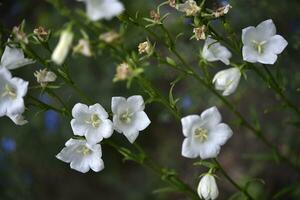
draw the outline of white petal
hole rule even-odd
[[[96,156],[92,159],[91,159],[89,164],[91,169],[96,172],[98,172],[104,169],[104,163],[100,156]]]
[[[276,54],[280,54],[285,49],[288,44],[288,43],[283,37],[279,35],[274,35],[276,36],[271,37],[265,45],[265,51],[270,51],[275,53]]]
[[[81,118],[83,113],[89,113],[89,109],[87,105],[80,103],[78,103],[73,107],[72,112],[72,116],[75,118],[79,118],[79,119]]]
[[[113,133],[113,122],[112,124],[111,120],[106,119],[108,120],[103,121],[101,127],[102,136],[105,138],[107,138],[111,137],[111,136]]]
[[[123,132],[123,133],[126,137],[130,143],[134,143],[134,142],[138,136],[139,134],[140,133],[136,130],[133,130],[129,132]]]
[[[205,123],[209,128],[213,128],[214,127],[221,122],[222,118],[220,113],[217,108],[217,107],[214,106],[214,107],[209,108],[202,112],[201,117],[202,120],[206,122]]]
[[[108,118],[108,114],[105,110],[101,105],[97,103],[98,104],[95,104],[91,106],[89,106],[89,110],[93,113],[95,113],[102,119],[106,119]]]
[[[185,137],[190,137],[192,133],[191,134],[191,130],[194,125],[195,124],[200,122],[201,120],[200,116],[198,115],[191,115],[187,116],[181,119],[182,128],[183,134]]]
[[[242,30],[242,41],[244,45],[252,45],[252,41],[255,40],[257,40],[257,37],[256,28],[252,26],[245,28]]]
[[[230,127],[227,124],[221,123],[219,124],[211,130],[210,131],[210,140],[216,145],[221,145],[225,144],[228,139],[232,136],[233,132]]]
[[[23,98],[18,98],[14,100],[9,102],[7,109],[7,115],[13,115],[21,113],[23,113],[25,109],[25,106]]]
[[[72,160],[70,164],[70,167],[75,170],[83,173],[87,173],[90,169],[90,165],[89,164],[90,160],[86,158],[81,158],[77,157],[77,158]]]
[[[260,36],[261,41],[267,40],[276,34],[276,29],[275,25],[271,19],[267,20],[262,22],[256,27],[258,35]]]
[[[271,65],[275,63],[278,57],[277,55],[271,52],[265,52],[265,53],[258,56],[258,62],[265,64],[271,64]]]
[[[74,135],[85,136],[88,131],[89,127],[84,121],[76,119],[72,119],[71,121],[71,125]]]
[[[243,54],[243,60],[251,63],[256,63],[258,60],[258,52],[251,46],[243,46],[242,52]]]
[[[143,97],[139,95],[135,95],[130,97],[127,99],[127,102],[131,112],[143,111],[145,107]]]
[[[25,66],[26,65],[28,65],[34,63],[34,61],[30,59],[26,59],[22,50],[23,49],[16,48],[12,48],[8,46],[6,46],[3,54],[1,60],[1,66],[6,68],[10,70]]]
[[[204,142],[206,143],[202,143],[201,146],[198,147],[200,154],[201,159],[216,158],[220,151],[220,146],[218,145],[213,144],[215,143],[209,142]]]
[[[21,114],[13,114],[15,115],[8,114],[7,116],[17,125],[21,126],[27,124],[28,122],[29,121],[25,120],[24,116]]]
[[[24,97],[27,94],[29,82],[28,81],[24,81],[24,80],[20,78],[15,77],[11,79],[11,83],[15,85],[17,89],[17,96],[20,98]]]
[[[192,142],[190,138],[185,138],[182,145],[182,156],[189,158],[197,158],[195,157],[199,156],[199,152],[196,151],[192,144]]]
[[[111,108],[111,109],[114,114],[118,113],[118,111],[127,105],[127,102],[125,98],[123,97],[112,97]]]
[[[141,131],[148,127],[151,122],[148,117],[146,113],[143,111],[139,111],[141,112],[137,112],[134,116],[135,120],[134,118],[134,126],[137,130]]]

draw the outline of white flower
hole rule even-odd
[[[213,200],[217,198],[219,193],[218,189],[214,176],[210,174],[205,174],[201,179],[199,183],[197,191],[200,198],[202,198],[205,200]]]
[[[186,0],[188,1],[184,1],[186,2],[182,4],[179,4],[176,6],[178,11],[185,12],[186,14],[186,16],[196,16],[200,10],[201,10],[199,6],[198,7],[196,1],[192,0]]]
[[[223,91],[222,95],[225,96],[227,96],[233,93],[234,93],[237,88],[241,77],[241,73],[239,69],[237,68],[228,68],[230,69],[223,70],[219,72],[214,76],[213,81],[214,85],[215,83],[215,89]]]
[[[28,87],[28,82],[21,79],[20,78],[12,77],[11,73],[5,68],[1,68],[0,71],[0,117],[7,115],[10,116],[23,113],[25,109],[25,107],[23,97],[26,95]]]
[[[124,7],[122,3],[117,0],[76,0],[79,1],[85,2],[86,6],[86,11],[87,15],[92,21],[96,21],[104,18],[105,19],[109,20],[116,16],[120,14],[124,11]]]
[[[59,41],[56,47],[53,52],[51,57],[52,61],[58,65],[62,65],[68,54],[71,47],[74,35],[73,34],[70,30],[66,29],[61,33]]]
[[[34,75],[37,79],[37,82],[41,84],[42,87],[48,86],[46,85],[51,82],[55,82],[55,81],[57,77],[55,73],[51,71],[46,70],[48,69],[44,69],[42,70],[36,71],[34,74]]]
[[[56,155],[57,156],[55,157],[64,162],[69,163],[71,168],[80,172],[85,173],[89,171],[91,169],[96,172],[98,172],[104,169],[104,163],[102,159],[102,152],[100,144],[90,145],[86,140],[76,139],[69,139],[65,144],[66,148],[65,146],[60,153]]]
[[[85,39],[80,39],[77,45],[73,48],[73,52],[75,53],[79,53],[87,57],[91,57],[93,54],[90,47],[90,43],[89,40]]]
[[[139,134],[139,131],[141,131],[145,129],[151,123],[146,113],[143,111],[145,107],[144,102],[142,96],[136,95],[132,96],[127,99],[123,97],[114,97],[112,98],[112,102],[113,122],[115,130],[119,132],[119,133],[123,133],[132,144],[135,141]]]
[[[270,19],[260,23],[257,27],[250,26],[242,30],[242,41],[244,45],[243,48],[243,60],[253,63],[259,62],[265,64],[274,64],[276,61],[278,56],[277,55],[281,53],[286,47],[288,43],[282,36],[276,34],[276,28],[272,20]]]
[[[202,112],[201,116],[197,115],[190,115],[181,119],[182,126],[183,130],[183,135],[186,137],[183,142],[182,149],[182,156],[189,158],[195,158],[199,156],[203,159],[212,158],[216,157],[219,153],[221,145],[225,144],[228,139],[232,136],[232,131],[228,125],[221,122],[221,115],[216,107],[212,107]]]
[[[28,122],[24,117],[22,114],[8,114],[7,116],[17,125],[21,126],[27,124]]]
[[[220,61],[227,65],[231,64],[230,63],[229,59],[233,56],[232,55],[230,51],[225,47],[223,46],[218,42],[210,37],[208,37],[205,41],[205,43],[202,52],[202,57],[206,60],[210,62],[216,61]]]
[[[24,54],[22,50],[22,49],[6,46],[3,54],[1,59],[0,68],[3,67],[7,68],[8,70],[12,70],[18,68],[31,64],[35,62],[34,60],[25,58]]]
[[[103,140],[103,138],[108,138],[112,135],[113,131],[113,126],[112,122],[108,119],[108,114],[103,107],[99,104],[95,104],[91,106],[89,106],[79,103],[78,103],[73,107],[72,111],[72,115],[74,119],[71,120],[71,123],[72,129],[75,135],[84,136],[86,137],[87,142],[91,144],[95,144]]]

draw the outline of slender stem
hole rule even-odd
[[[218,159],[214,159],[215,164],[219,167],[218,168],[222,174],[236,189],[240,191],[246,196],[248,200],[254,200],[254,199],[248,192],[246,188],[244,188],[234,181],[221,165],[217,160]]]

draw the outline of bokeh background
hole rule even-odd
[[[25,115],[31,123],[22,127],[17,127],[8,119],[0,118],[0,200],[25,200],[29,199],[46,200],[66,200],[97,199],[114,200],[118,199],[131,200],[149,200],[158,199],[175,200],[186,199],[186,197],[177,193],[158,194],[152,191],[166,186],[155,174],[132,162],[123,162],[122,157],[109,146],[103,145],[103,157],[106,168],[103,172],[82,174],[70,169],[68,165],[56,159],[56,155],[72,135],[69,120],[52,111],[41,112],[31,106]],[[177,105],[183,115],[200,113],[210,106],[217,105],[221,111],[225,121],[233,127],[234,135],[222,149],[219,159],[231,176],[240,183],[245,183],[250,180],[254,180],[249,186],[252,194],[259,199],[271,199],[277,194],[276,199],[293,200],[300,199],[300,189],[299,174],[283,163],[279,164],[271,160],[272,154],[247,130],[238,126],[234,116],[208,91],[192,79],[187,79],[177,84],[174,90],[174,96],[182,98]],[[278,80],[286,89],[286,94],[299,106],[300,77],[299,62],[300,34],[300,0],[232,0],[228,2],[234,7],[227,17],[237,34],[241,35],[241,29],[251,25],[255,26],[262,21],[271,18],[276,24],[278,32],[288,40],[289,45],[276,64],[270,69],[275,73]],[[239,109],[249,121],[259,124],[269,138],[284,152],[292,151],[299,155],[299,122],[291,112],[282,108],[276,96],[254,73],[249,72],[246,79],[242,80],[237,93],[228,97]],[[155,103],[145,107],[152,121],[151,126],[141,133],[137,141],[152,157],[163,165],[177,170],[181,177],[195,189],[199,181],[198,177],[206,169],[192,164],[196,161],[181,157],[181,146],[183,139],[180,123],[173,118],[168,111],[159,104]],[[111,97],[118,95],[127,96],[135,94],[147,96],[134,81],[129,90],[124,82],[112,83],[117,62],[108,52],[104,51],[91,59],[80,56],[70,56],[67,62],[71,70],[71,75],[77,84],[96,102],[100,103],[109,111]],[[49,4],[43,0],[1,0],[0,5],[0,20],[2,33],[26,19],[26,32],[30,33],[35,27],[42,26],[48,29],[57,30],[67,21]],[[193,65],[197,68],[197,60],[203,44],[189,39],[192,35],[190,22],[171,8],[164,7],[163,11],[172,13],[167,21],[167,26],[173,36],[183,33],[178,42],[180,53]],[[146,75],[167,98],[170,87],[170,82],[176,79],[176,73],[162,66],[155,66],[150,64],[146,70]],[[162,1],[156,0],[123,0],[127,11],[133,16],[137,11],[144,17]],[[130,26],[126,29],[124,41],[128,50],[136,52],[138,43],[143,42],[146,36],[141,29]],[[37,63],[12,72],[17,76],[30,81],[32,85],[36,85],[33,72],[43,66]],[[222,177],[218,182],[220,193],[219,199],[229,199],[237,191]],[[83,100],[67,88],[56,90],[70,107]],[[70,9],[84,9],[84,5],[73,0],[64,1]],[[210,0],[206,6],[213,8],[226,4],[228,1]],[[51,98],[36,91],[32,93],[43,101],[55,104]],[[113,137],[128,147],[127,141],[122,135],[116,133]],[[120,23],[116,20],[105,22],[108,26],[118,28]],[[217,63],[212,72],[226,68],[221,63]],[[55,35],[51,40],[51,49],[55,46],[57,39]],[[7,41],[7,35],[1,33],[1,41]],[[215,26],[220,29],[220,24],[216,21]],[[162,54],[168,54],[165,50],[161,50]],[[39,52],[44,56],[50,56],[43,52]]]

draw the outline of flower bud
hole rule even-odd
[[[240,70],[237,68],[228,68],[230,69],[223,70],[219,72],[214,76],[213,81],[214,85],[215,83],[215,89],[223,91],[222,95],[225,96],[227,96],[231,94],[235,91],[238,86],[240,80],[241,74]]]
[[[91,50],[89,41],[85,39],[80,39],[78,43],[73,49],[73,50],[74,53],[78,53],[83,55],[87,57],[91,57],[92,56],[92,52]]]
[[[217,198],[219,193],[218,190],[218,189],[214,176],[210,174],[205,174],[201,179],[199,183],[197,191],[200,198],[202,198],[206,200],[213,200]]]
[[[72,44],[74,34],[68,29],[66,30],[65,30],[61,33],[59,41],[55,49],[52,54],[52,58],[51,56],[52,61],[58,65],[62,65],[67,56]]]

